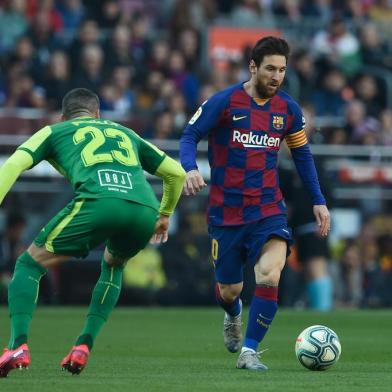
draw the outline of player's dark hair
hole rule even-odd
[[[256,43],[251,52],[251,60],[255,60],[254,61],[257,67],[259,67],[263,60],[265,56],[272,55],[281,55],[285,57],[287,62],[290,53],[290,49],[288,43],[283,39],[278,37],[272,36],[268,36],[261,39]]]
[[[86,112],[90,113],[94,113],[99,110],[100,104],[98,96],[93,92],[87,89],[83,88],[75,88],[67,93],[64,97],[62,101],[62,111],[64,118],[71,118],[80,113]]]

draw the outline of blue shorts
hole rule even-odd
[[[255,265],[259,258],[264,245],[270,238],[275,237],[281,238],[287,241],[289,255],[289,248],[292,244],[292,232],[288,225],[286,215],[276,215],[258,221],[236,226],[216,226],[210,225],[208,229],[211,242],[211,251],[215,269],[215,275],[217,282],[224,284],[231,284],[238,283],[243,281],[243,270],[246,262],[248,261]]]

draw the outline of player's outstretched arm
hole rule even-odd
[[[185,195],[189,196],[190,195],[195,195],[205,187],[207,186],[207,185],[204,180],[200,173],[197,169],[193,169],[195,170],[191,170],[186,173],[186,178],[184,186],[184,191]]]
[[[25,151],[21,150],[17,150],[9,157],[0,169],[0,205],[4,198],[22,172],[26,170],[31,167],[33,163],[33,159],[31,155]]]
[[[311,198],[313,206],[313,212],[319,228],[319,234],[322,236],[327,236],[330,228],[330,216],[325,199],[321,191],[315,166],[308,144],[304,146],[291,150],[294,161],[304,186]]]
[[[181,195],[183,184],[185,180],[185,173],[180,164],[170,157],[166,156],[157,169],[155,174],[163,179],[163,193],[159,211],[160,215],[155,228],[155,233],[151,240],[151,243],[159,243],[166,242],[168,238],[169,218],[174,211],[175,208]]]

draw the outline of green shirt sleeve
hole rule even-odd
[[[146,171],[151,174],[155,174],[158,167],[165,158],[166,154],[157,147],[143,139],[139,137],[139,157],[142,168]]]
[[[0,169],[0,205],[4,198],[22,172],[28,169],[32,166],[33,162],[33,158],[29,153],[25,151],[18,150],[9,157]]]
[[[32,166],[34,166],[43,160],[48,158],[49,153],[50,149],[50,135],[52,134],[52,130],[50,126],[46,126],[31,136],[28,140],[18,147],[18,150],[22,150],[28,152],[31,156],[33,158],[33,162]]]
[[[177,204],[181,194],[183,188],[183,184],[185,180],[186,174],[184,170],[180,164],[170,157],[166,156],[161,163],[154,174],[163,178],[163,194],[159,210],[160,213],[164,215],[170,216],[173,212]]]

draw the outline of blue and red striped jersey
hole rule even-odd
[[[208,157],[211,170],[211,177],[207,216],[209,223],[213,225],[238,225],[258,220],[270,216],[286,213],[286,207],[279,187],[278,170],[278,152],[284,139],[292,150],[295,163],[306,188],[312,196],[314,204],[325,204],[325,200],[321,193],[313,160],[304,130],[304,119],[300,107],[288,94],[281,90],[271,99],[263,101],[250,97],[244,89],[242,82],[212,96],[201,106],[190,120],[182,136],[180,143],[180,156],[182,165],[187,172],[197,168],[196,160],[197,144],[202,138],[208,136]]]

